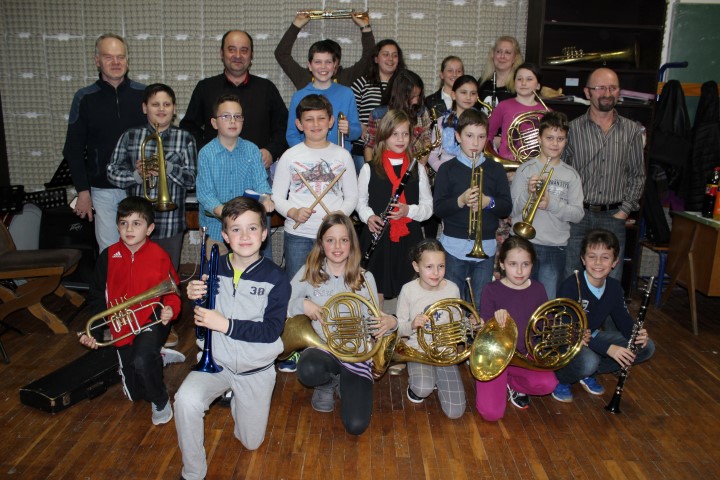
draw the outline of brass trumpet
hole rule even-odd
[[[146,199],[155,205],[156,210],[162,212],[171,211],[177,209],[177,205],[173,203],[169,193],[164,154],[163,145],[159,131],[158,132],[159,125],[155,123],[155,132],[149,135],[142,141],[140,149],[141,153],[143,184],[143,194]],[[146,148],[149,141],[155,140],[157,144],[157,148],[156,152],[148,158],[146,155]],[[148,190],[151,190],[157,187],[157,197],[151,198],[148,194]],[[147,174],[153,170],[158,170],[158,177]]]
[[[562,65],[581,62],[600,62],[605,66],[609,61],[628,62],[633,62],[636,68],[640,68],[639,45],[636,40],[634,45],[618,51],[602,52],[593,52],[585,53],[583,49],[579,49],[574,46],[566,47],[562,49],[562,55],[546,57],[545,61],[551,65]]]
[[[106,342],[96,342],[99,347],[110,345],[143,331],[161,322],[159,319],[150,323],[141,326],[137,318],[137,312],[146,308],[165,307],[160,301],[145,302],[165,295],[172,294],[181,295],[170,273],[168,279],[145,291],[111,307],[106,310],[95,315],[87,321],[86,328],[84,332],[88,337],[92,337],[92,331],[109,324],[115,333],[119,333],[127,325],[131,331],[126,334]],[[137,304],[141,305],[134,309],[129,308]]]
[[[541,183],[537,185],[533,192],[529,197],[522,211],[522,220],[517,222],[513,226],[513,232],[517,235],[528,240],[533,239],[536,235],[536,231],[532,224],[537,210],[552,177],[555,169],[551,168],[545,180],[540,179]],[[545,174],[548,166],[552,159],[549,157],[539,175],[540,178]]]
[[[477,153],[473,153],[472,164],[470,188],[478,187],[479,196],[478,197],[478,206],[476,211],[469,207],[468,226],[468,239],[474,235],[474,243],[470,253],[465,256],[471,258],[488,259],[488,255],[483,251],[482,244],[482,210],[481,203],[483,183],[483,168],[477,165]]]
[[[369,11],[357,11],[353,9],[339,9],[337,10],[305,10],[297,11],[296,15],[302,15],[300,14],[308,15],[310,19],[314,20],[323,19],[340,19],[359,18],[367,20],[369,17]]]

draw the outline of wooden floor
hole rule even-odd
[[[304,388],[293,374],[278,373],[265,443],[256,451],[246,451],[234,437],[230,409],[214,405],[207,414],[205,424],[206,448],[210,463],[208,479],[393,479],[581,479],[691,479],[720,477],[720,315],[720,300],[699,296],[700,337],[690,334],[687,292],[679,287],[661,310],[651,307],[646,324],[657,345],[655,357],[647,364],[634,368],[626,384],[621,415],[615,416],[603,410],[617,381],[611,374],[599,378],[608,393],[594,398],[576,386],[574,403],[562,404],[549,397],[533,398],[530,409],[521,412],[509,405],[505,418],[497,423],[484,422],[474,408],[475,390],[469,374],[464,370],[468,409],[462,419],[449,420],[442,414],[435,394],[418,406],[405,398],[407,376],[386,376],[375,385],[375,411],[369,430],[357,438],[345,433],[337,413],[321,414],[310,408],[311,390]],[[84,401],[54,416],[19,403],[18,389],[85,353],[73,335],[53,335],[39,322],[24,314],[16,314],[9,319],[28,333],[22,337],[13,331],[1,336],[13,364],[0,364],[0,424],[3,432],[0,453],[0,479],[178,479],[182,470],[174,423],[156,427],[151,424],[149,404],[128,402],[117,385],[95,400]],[[178,348],[190,358],[184,363],[165,368],[165,381],[173,395],[190,369],[197,350],[187,308],[178,329],[182,339]],[[85,326],[82,314],[69,325],[73,331]],[[62,308],[66,318],[72,309]],[[637,311],[637,300],[630,309]]]

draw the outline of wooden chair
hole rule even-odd
[[[4,224],[0,223],[0,280],[10,280],[23,279],[27,282],[14,288],[0,283],[0,323],[5,324],[4,319],[12,312],[25,308],[34,316],[47,324],[54,333],[68,333],[68,329],[64,322],[60,320],[56,314],[49,311],[42,305],[41,299],[52,292],[59,297],[63,297],[75,306],[80,307],[85,300],[82,296],[60,285],[61,278],[73,272],[76,268],[81,257],[81,251],[73,249],[38,250],[17,250],[11,236]],[[9,360],[5,353],[4,357],[7,364]],[[4,354],[4,349],[0,343],[0,349]]]

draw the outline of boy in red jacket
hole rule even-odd
[[[151,203],[140,197],[127,197],[118,204],[116,220],[121,240],[105,249],[99,257],[89,291],[87,300],[93,314],[97,314],[125,300],[148,290],[171,277],[177,284],[179,280],[168,254],[149,238],[154,228],[154,212]],[[161,350],[170,330],[170,322],[178,317],[181,305],[179,295],[167,294],[158,299],[152,299],[146,302],[159,301],[164,307],[144,308],[135,312],[137,323],[140,327],[158,320],[162,322],[138,333],[118,341],[114,345],[117,349],[124,390],[130,401],[144,399],[152,403],[152,423],[158,425],[169,422],[173,415],[167,390],[163,381],[163,360]],[[119,338],[131,331],[130,325],[125,324],[117,330],[112,324],[110,330],[113,338]],[[97,349],[97,338],[81,334],[80,343],[89,348]],[[133,305],[134,310],[141,305]]]

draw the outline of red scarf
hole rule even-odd
[[[397,159],[399,154],[385,149],[382,156],[383,168],[392,186],[391,195],[396,191],[409,166],[409,159],[406,152],[402,155],[403,162],[399,178],[395,173],[395,170],[390,161],[390,158]],[[391,241],[397,243],[403,237],[409,235],[409,230],[407,226],[412,220],[408,217],[404,217],[397,220],[389,219],[390,225],[390,229],[389,233]],[[404,192],[403,191],[397,202],[400,203],[407,203]]]

